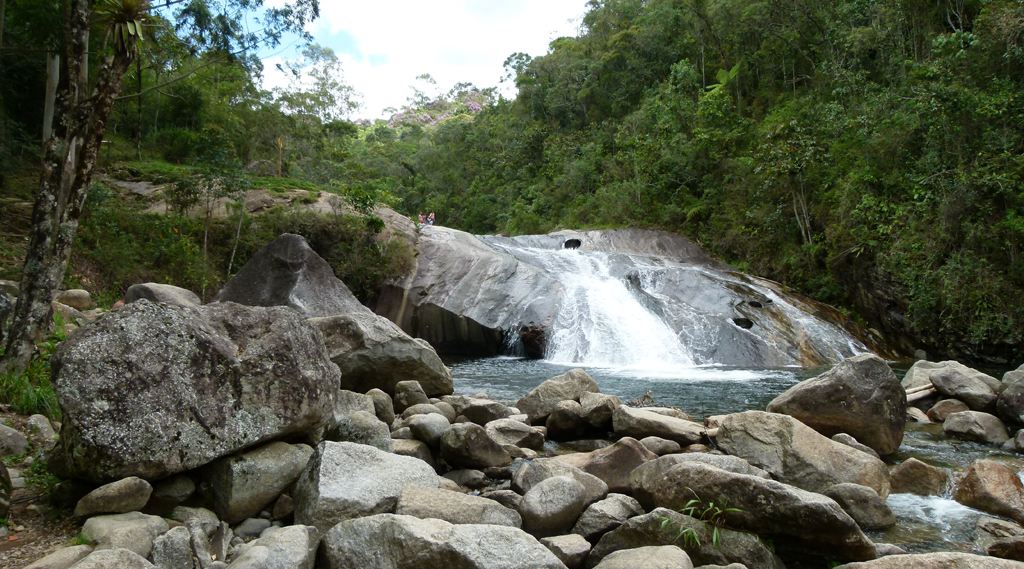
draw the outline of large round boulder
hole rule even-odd
[[[883,456],[896,452],[902,441],[906,419],[907,400],[905,390],[884,360],[872,354],[865,354],[846,359],[822,375],[799,383],[774,399],[766,408],[770,412],[790,415],[827,437],[842,433],[850,434],[861,443],[873,449]]]
[[[543,423],[561,401],[570,400],[578,402],[585,392],[600,393],[599,386],[583,369],[574,369],[562,375],[546,380],[517,402],[516,408],[527,415],[531,424]]]
[[[320,333],[291,309],[280,307],[264,308],[225,303],[196,307],[186,307],[138,300],[73,333],[57,348],[52,361],[54,388],[64,419],[59,439],[50,457],[50,469],[60,477],[83,479],[101,483],[132,476],[153,480],[201,466],[218,458],[265,441],[316,434],[330,419],[339,386],[340,372],[327,356]]]
[[[838,566],[836,569],[1020,569],[1021,562],[960,552],[938,552],[934,553],[899,555],[886,556],[872,561],[851,563]]]
[[[315,527],[323,533],[341,521],[373,514],[394,512],[402,492],[409,486],[438,487],[440,483],[439,477],[427,463],[415,458],[384,452],[374,447],[352,443],[325,442],[320,444],[297,483],[294,498],[296,523]]]

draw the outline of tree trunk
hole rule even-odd
[[[3,33],[4,27],[5,16],[6,0],[0,0],[0,48],[2,48]]]
[[[44,111],[42,140],[44,144],[51,138],[53,130],[53,119],[57,88],[59,81],[60,59],[58,54],[46,54],[47,78],[44,99]]]
[[[132,53],[119,53],[102,60],[94,96],[87,97],[83,87],[87,82],[87,60],[90,11],[88,0],[72,0],[68,12],[68,40],[66,58],[69,79],[60,95],[62,135],[49,137],[44,146],[44,160],[39,192],[33,209],[31,233],[20,289],[3,360],[0,370],[23,372],[35,352],[35,344],[51,332],[53,324],[51,302],[54,293],[61,284],[70,256],[76,230],[110,113],[124,76],[133,58]]]

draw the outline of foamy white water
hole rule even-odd
[[[693,358],[674,331],[658,316],[640,303],[622,279],[611,276],[605,254],[564,250],[534,250],[546,262],[544,268],[552,273],[565,287],[562,308],[552,325],[545,358],[555,363],[571,363],[605,367],[655,369],[695,365]]]

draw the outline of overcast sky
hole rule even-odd
[[[343,62],[346,82],[361,94],[362,107],[352,118],[385,118],[381,112],[388,107],[400,108],[406,101],[416,77],[427,72],[437,81],[437,91],[446,92],[457,82],[470,82],[481,88],[499,86],[505,59],[514,52],[525,52],[533,56],[544,55],[551,40],[563,36],[576,36],[580,20],[586,9],[586,0],[442,0],[413,2],[408,0],[325,0],[320,3],[321,16],[309,29],[317,43],[333,49]],[[275,68],[276,63],[295,56],[294,50],[286,50],[265,59],[264,87],[270,89],[286,81]],[[505,96],[512,97],[515,92],[503,86]]]

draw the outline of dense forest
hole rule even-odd
[[[199,201],[211,175],[225,181],[235,196],[280,176],[296,187],[338,194],[359,210],[381,202],[409,215],[434,209],[439,224],[477,233],[533,233],[572,227],[652,227],[682,233],[739,269],[780,281],[796,291],[840,307],[907,352],[997,362],[1019,358],[1024,339],[1024,0],[592,0],[576,37],[556,39],[542,58],[513,53],[506,62],[507,78],[518,90],[512,100],[465,83],[441,93],[428,74],[420,77],[405,107],[378,121],[348,121],[357,102],[334,53],[313,43],[282,69],[295,79],[286,89],[261,89],[262,62],[215,44],[186,50],[180,13],[152,17],[140,56],[128,72],[108,130],[109,145],[101,167],[113,178],[168,181],[181,212]],[[7,0],[0,85],[0,155],[5,197],[28,200],[36,182],[48,53],[60,42],[58,2]],[[85,215],[72,273],[109,271],[116,263],[93,258],[106,240],[118,234],[121,248],[141,247],[151,239],[127,232],[99,183]],[[174,279],[183,261],[161,235],[160,256],[143,254],[151,278]],[[182,251],[197,252],[204,224],[192,221],[188,231],[174,232]],[[230,239],[234,222],[247,231],[256,223],[239,212],[219,232]],[[125,286],[126,274],[94,277],[115,288]],[[6,243],[0,255],[13,268],[18,248]],[[206,272],[184,285],[206,285]],[[400,267],[398,260],[375,265]]]

